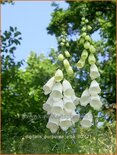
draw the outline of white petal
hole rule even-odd
[[[86,106],[89,102],[90,104],[90,96],[88,88],[86,88],[83,92],[80,99],[80,103],[82,106]]]
[[[91,112],[88,112],[81,121],[80,123],[83,128],[88,128],[92,126],[93,117]]]
[[[57,101],[61,99],[62,97],[62,87],[61,83],[57,82],[59,83],[55,83],[52,89],[51,98],[52,96],[53,100]]]
[[[71,97],[74,104],[77,105],[80,103],[80,98],[79,98],[74,95]]]
[[[59,100],[59,101],[53,103],[53,106],[51,112],[53,115],[58,115],[59,116],[63,114],[63,100]]]
[[[91,99],[90,103],[91,107],[92,107],[96,110],[100,110],[101,106],[102,108],[102,103],[100,99],[99,95],[95,95],[97,96],[92,96]]]
[[[99,86],[99,85],[96,80],[93,80],[91,83],[89,90],[91,96],[94,96],[100,93],[101,91],[101,90]]]
[[[72,88],[71,84],[66,80],[64,80],[62,84],[63,86],[63,91],[65,96],[73,96],[74,94],[74,90]]]
[[[50,115],[49,122],[52,122],[56,124],[57,125],[59,125],[59,121],[60,121],[59,117],[54,115]]]
[[[92,80],[93,80],[99,77],[100,76],[97,66],[94,64],[92,64],[90,68],[90,76]]]
[[[46,127],[50,129],[51,133],[56,133],[59,127],[59,126],[52,122],[48,122],[46,126]]]
[[[75,106],[72,100],[65,97],[63,98],[64,106],[64,110],[69,113],[70,113],[74,110],[75,110],[76,107]]]
[[[51,111],[53,103],[53,100],[50,96],[44,105],[43,103],[43,109],[49,113],[47,114],[51,113]]]
[[[60,82],[63,78],[63,72],[59,69],[58,69],[55,74],[55,80],[56,82]]]
[[[74,124],[79,121],[80,116],[81,115],[77,114],[74,110],[71,115],[71,119],[73,124]]]
[[[46,95],[50,93],[55,82],[55,80],[53,76],[51,79],[49,79],[47,83],[43,86],[44,94]]]
[[[66,131],[71,125],[72,127],[72,124],[71,119],[66,119],[62,118],[64,119],[60,119],[60,126],[63,131]]]

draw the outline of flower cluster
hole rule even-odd
[[[49,128],[52,133],[54,133],[59,129],[59,125],[63,131],[65,131],[70,127],[76,123],[79,119],[80,115],[75,112],[76,106],[77,105],[79,104],[79,98],[77,97],[76,96],[72,87],[70,83],[65,79],[63,79],[63,74],[61,70],[59,68],[56,72],[54,77],[53,77],[43,86],[44,94],[47,95],[49,94],[49,97],[47,101],[43,104],[43,108],[46,112],[47,110],[47,114],[50,115],[49,120],[46,127]]]
[[[77,62],[77,67],[80,68],[84,67],[86,59],[88,58],[88,61],[90,65],[95,64],[96,60],[94,54],[96,50],[93,44],[93,42],[91,38],[91,37],[86,33],[92,29],[90,25],[87,25],[88,21],[88,20],[83,17],[82,20],[81,24],[83,25],[81,37],[80,35],[80,44],[84,46],[84,50],[82,52],[80,60]]]
[[[69,76],[73,75],[73,70],[69,62],[68,58],[72,57],[71,56],[68,50],[66,49],[69,47],[69,43],[66,37],[67,33],[64,31],[63,31],[61,36],[59,37],[61,38],[58,38],[61,49],[61,52],[58,56],[58,60],[63,62],[63,64],[67,73]]]

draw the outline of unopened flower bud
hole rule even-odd
[[[87,49],[91,48],[90,47],[90,44],[87,40],[84,44],[84,48]]]
[[[92,28],[89,24],[87,27],[87,31],[88,29],[90,31]]]
[[[96,50],[92,44],[89,49],[91,53],[95,53],[96,51]]]
[[[79,42],[80,44],[84,44],[84,39],[82,37]]]
[[[96,60],[94,56],[94,54],[90,54],[88,58],[89,65],[90,64],[95,64]]]
[[[61,41],[60,46],[64,46],[64,43],[62,42]]]
[[[69,68],[70,65],[68,60],[66,59],[64,59],[63,63],[66,69]]]
[[[77,63],[77,67],[80,68],[82,68],[85,64],[85,60],[84,59],[80,59]]]
[[[60,82],[63,78],[63,72],[59,69],[58,69],[55,74],[55,80],[56,82]]]
[[[64,57],[63,54],[59,54],[58,59],[58,60],[63,61]]]
[[[84,37],[87,35],[84,31],[81,36]]]
[[[90,41],[91,41],[91,39],[89,35],[87,35],[86,37],[85,35],[85,40]]]
[[[68,66],[70,67],[66,70],[68,75],[73,75],[73,70],[71,66]]]
[[[86,27],[83,27],[82,30],[83,32],[86,31]]]
[[[87,60],[88,54],[87,50],[84,49],[81,55],[81,58],[85,60],[86,58]]]
[[[70,57],[71,56],[69,52],[67,51],[65,51],[65,55],[66,57]]]

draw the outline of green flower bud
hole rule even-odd
[[[86,23],[82,21],[81,24],[84,25]]]
[[[84,59],[80,59],[77,63],[77,67],[80,68],[82,68],[85,64],[85,60]]]
[[[84,44],[84,39],[82,37],[79,42],[80,44]]]
[[[92,28],[89,24],[87,27],[87,31],[88,29],[90,31]]]
[[[82,17],[81,20],[84,21],[85,21],[85,17]]]
[[[67,41],[66,46],[67,47],[69,47],[69,43]]]
[[[86,31],[86,27],[84,27],[80,30],[85,31]]]
[[[64,43],[62,42],[61,41],[60,46],[64,46]]]
[[[86,37],[85,35],[85,40],[90,41],[91,41],[91,39],[89,35],[87,35]]]
[[[96,50],[92,44],[89,49],[91,53],[95,53],[96,51]]]
[[[61,42],[65,43],[66,42],[65,39],[61,39]]]
[[[88,61],[90,65],[95,64],[96,60],[94,56],[95,55],[91,53],[88,58]]]
[[[81,59],[85,59],[84,60],[88,57],[88,51],[84,49],[81,55]]]
[[[71,56],[69,52],[67,51],[65,51],[65,55],[66,57],[70,57]]]
[[[84,48],[87,49],[91,48],[90,47],[90,44],[87,40],[84,44]]]
[[[85,21],[85,23],[88,23],[89,22],[87,18]]]
[[[58,60],[63,61],[64,57],[63,54],[59,54],[58,59]]]
[[[66,59],[64,59],[63,63],[65,68],[67,68],[65,69],[69,68],[70,65],[68,60]]]
[[[68,75],[70,76],[73,75],[73,70],[71,66],[69,66],[67,70],[66,70]]]
[[[84,37],[86,36],[86,33],[84,31],[81,36]]]

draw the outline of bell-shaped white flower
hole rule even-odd
[[[101,106],[102,108],[102,103],[100,99],[99,95],[95,95],[97,96],[93,96],[91,97],[90,106],[94,108],[94,110],[100,110]]]
[[[52,107],[53,103],[53,101],[52,97],[49,97],[45,104],[43,104],[43,109],[48,112],[49,115],[51,112]]]
[[[52,89],[51,98],[52,96],[53,100],[57,101],[61,99],[62,97],[62,85],[59,81],[58,83],[55,83]]]
[[[77,105],[80,103],[80,98],[76,97],[78,96],[73,95],[71,98],[74,104]]]
[[[82,106],[86,106],[89,102],[90,104],[90,96],[89,89],[87,87],[83,92],[80,99],[80,103]]]
[[[63,61],[64,59],[64,58],[63,54],[59,54],[58,59],[58,60]]]
[[[64,106],[64,110],[69,113],[71,113],[74,109],[75,111],[75,106],[72,100],[65,97],[63,98]]]
[[[93,80],[99,77],[100,75],[100,74],[96,65],[94,64],[92,64],[90,68],[90,76],[92,80]]]
[[[66,57],[70,57],[71,56],[69,52],[67,51],[65,51],[65,55]]]
[[[72,127],[72,122],[70,118],[60,118],[60,126],[63,131],[66,131],[71,125]]]
[[[58,101],[53,103],[53,105],[51,111],[52,114],[55,115],[59,116],[63,114],[63,106],[64,108],[63,104],[63,100],[62,99]]]
[[[91,112],[88,112],[81,121],[80,123],[83,128],[88,128],[92,126],[93,117]]]
[[[47,124],[46,127],[49,128],[52,133],[56,133],[59,127],[59,118],[55,117],[52,115],[51,115]]]
[[[63,78],[63,73],[59,68],[55,73],[55,80],[56,82],[60,82]]]
[[[47,83],[43,86],[44,94],[46,95],[50,93],[54,84],[55,84],[55,78],[53,77],[50,79],[49,79]]]
[[[71,84],[66,80],[64,80],[62,84],[63,88],[63,92],[66,97],[70,97],[74,95],[74,90],[72,88]]]
[[[71,115],[71,120],[73,124],[73,125],[77,122],[79,121],[80,116],[81,115],[77,114],[74,110]]]
[[[90,85],[89,91],[91,96],[94,96],[100,93],[101,91],[100,87],[99,86],[99,85],[96,80],[93,80]]]

